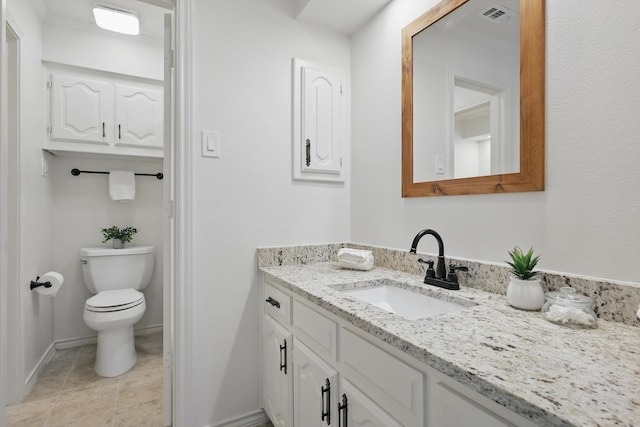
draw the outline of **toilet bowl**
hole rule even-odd
[[[134,342],[133,325],[141,319],[146,309],[146,302],[142,293],[132,289],[103,291],[85,301],[83,317],[86,325],[98,332],[98,340],[95,365],[94,367],[97,374],[104,377],[113,377],[118,376],[127,371],[135,365],[137,358]]]
[[[114,377],[125,373],[135,365],[137,357],[134,344],[133,325],[141,319],[146,309],[146,302],[143,293],[139,291],[147,286],[150,281],[153,270],[155,246],[140,246],[123,249],[91,248],[81,248],[82,268],[86,286],[94,295],[86,300],[83,315],[86,325],[98,333],[98,340],[94,370],[99,376]]]

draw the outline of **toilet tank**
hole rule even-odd
[[[114,249],[102,247],[80,248],[80,255],[85,286],[94,294],[102,291],[132,288],[138,290],[144,289],[149,283],[153,273],[155,256],[155,246],[149,245],[145,246],[134,246],[121,249]]]

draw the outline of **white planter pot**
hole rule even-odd
[[[507,299],[510,305],[525,310],[540,310],[544,304],[545,300],[544,293],[539,279],[528,280],[524,280],[512,277],[507,289]]]
[[[121,240],[117,239],[113,239],[112,244],[113,249],[123,249],[124,247],[124,242]]]

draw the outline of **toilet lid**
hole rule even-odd
[[[92,311],[118,311],[128,309],[136,306],[144,302],[144,295],[139,291],[132,289],[124,289],[120,290],[116,290],[102,291],[86,300],[85,307]]]

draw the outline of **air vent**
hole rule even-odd
[[[479,14],[479,15],[492,22],[502,22],[507,20],[516,14],[514,12],[503,6],[498,4],[494,4]]]

